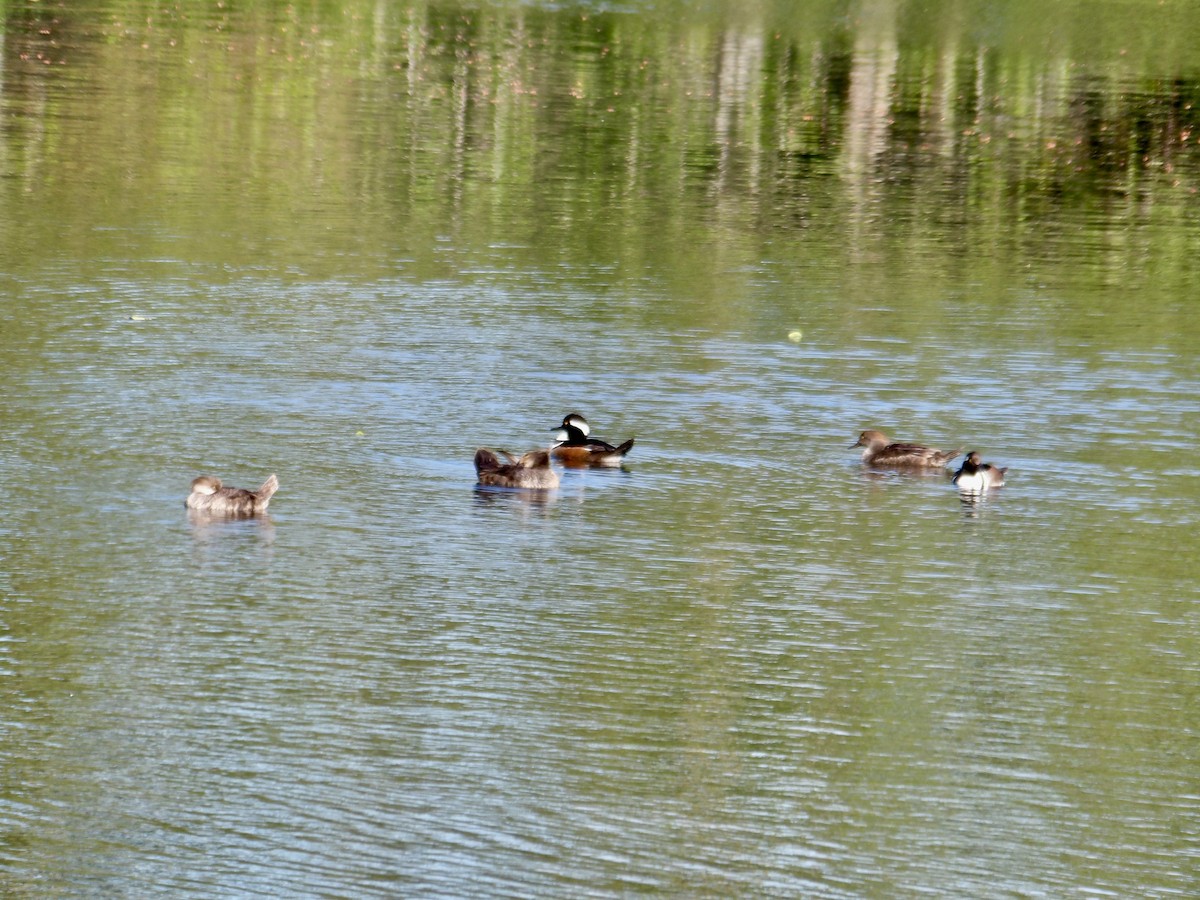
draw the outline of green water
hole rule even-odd
[[[1199,436],[1200,21],[1190,3],[225,4],[201,8],[97,2],[0,4],[0,494],[0,894],[20,896],[1186,896],[1196,892],[1199,481],[1185,451]],[[550,498],[475,493],[474,448],[531,449],[574,409],[610,440],[638,439],[624,471],[568,473]],[[868,426],[901,438],[973,450],[1010,469],[1008,485],[980,501],[963,501],[945,479],[864,471],[850,443]],[[246,487],[277,471],[282,486],[263,521],[195,522],[181,507],[190,479],[205,471]]]

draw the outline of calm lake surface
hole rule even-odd
[[[627,3],[264,3],[179,6],[100,1],[0,4],[0,893],[7,897],[1174,897],[1200,894],[1200,483],[1190,451],[1200,440],[1200,23],[1193,3]],[[623,470],[568,472],[549,496],[475,491],[475,448],[534,449],[571,410],[586,414],[600,438],[638,441]],[[964,501],[944,477],[870,472],[850,447],[862,429],[979,452],[1010,471],[1006,487]],[[234,522],[190,519],[181,502],[198,473],[252,488],[274,471],[282,482],[267,518]]]

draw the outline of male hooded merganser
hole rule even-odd
[[[982,462],[980,454],[972,450],[966,457],[952,480],[959,490],[965,493],[980,493],[989,488],[1003,486],[1005,482],[1005,475],[1008,467],[1000,468]]]
[[[879,466],[913,468],[942,468],[951,460],[961,454],[961,450],[943,451],[931,447],[910,443],[893,443],[881,432],[874,430],[867,430],[862,432],[857,442],[850,447],[864,447],[862,459],[865,464],[872,466]]]
[[[538,489],[551,489],[559,487],[560,477],[551,467],[549,450],[541,449],[530,451],[517,458],[501,450],[509,462],[503,463],[494,451],[482,447],[475,454],[474,463],[480,485],[511,488]]]
[[[625,456],[634,445],[634,438],[629,439],[617,447],[598,439],[589,437],[590,428],[585,418],[581,414],[573,413],[565,416],[561,426],[555,430],[558,443],[551,451],[553,458],[568,466],[617,467],[621,465]]]
[[[194,479],[191,484],[191,492],[185,502],[186,508],[215,514],[235,516],[250,516],[263,513],[267,510],[270,499],[280,486],[276,474],[271,474],[258,490],[253,491],[246,489],[224,486],[219,478],[212,476],[201,476]]]

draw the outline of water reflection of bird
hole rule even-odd
[[[851,448],[863,446],[862,460],[866,465],[905,468],[923,468],[927,469],[943,467],[952,459],[960,455],[961,450],[943,451],[935,448],[913,443],[890,442],[886,435],[876,430],[864,430]]]
[[[965,493],[980,493],[990,488],[1004,486],[1007,467],[1001,468],[982,462],[980,454],[975,451],[970,451],[952,480],[959,490]]]
[[[256,491],[224,486],[219,478],[206,475],[195,478],[191,484],[191,492],[185,501],[185,506],[190,509],[217,515],[238,516],[249,516],[265,513],[271,498],[280,486],[276,475],[272,473]]]
[[[189,508],[186,513],[191,533],[197,548],[204,549],[227,545],[222,542],[230,540],[245,541],[247,546],[252,542],[268,547],[273,543],[275,535],[275,527],[270,514],[240,516],[236,515],[222,515]]]
[[[549,450],[544,449],[532,450],[519,457],[500,451],[509,461],[504,463],[494,451],[481,447],[475,454],[474,461],[479,485],[487,486],[544,490],[558,488],[559,476],[551,467]]]
[[[576,412],[565,416],[560,427],[554,429],[558,443],[551,451],[553,458],[567,466],[616,467],[622,465],[625,455],[633,448],[634,438],[629,439],[617,447],[599,439],[590,437],[590,427],[584,417]]]

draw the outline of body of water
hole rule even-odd
[[[1184,451],[1199,439],[1200,68],[1188,4],[1076,4],[1061,20],[1032,5],[858,3],[686,5],[377,3],[184,9],[100,1],[75,10],[37,3],[0,5],[0,367],[0,893],[14,897],[856,897],[1191,896],[1200,888],[1198,518],[1200,484]],[[625,468],[567,472],[549,495],[475,490],[474,449],[543,447],[572,410],[613,443],[637,437]],[[1010,466],[1006,487],[964,500],[945,477],[865,470],[851,444],[868,427]],[[198,473],[252,488],[274,471],[282,484],[266,517],[231,522],[190,518],[182,502]]]

